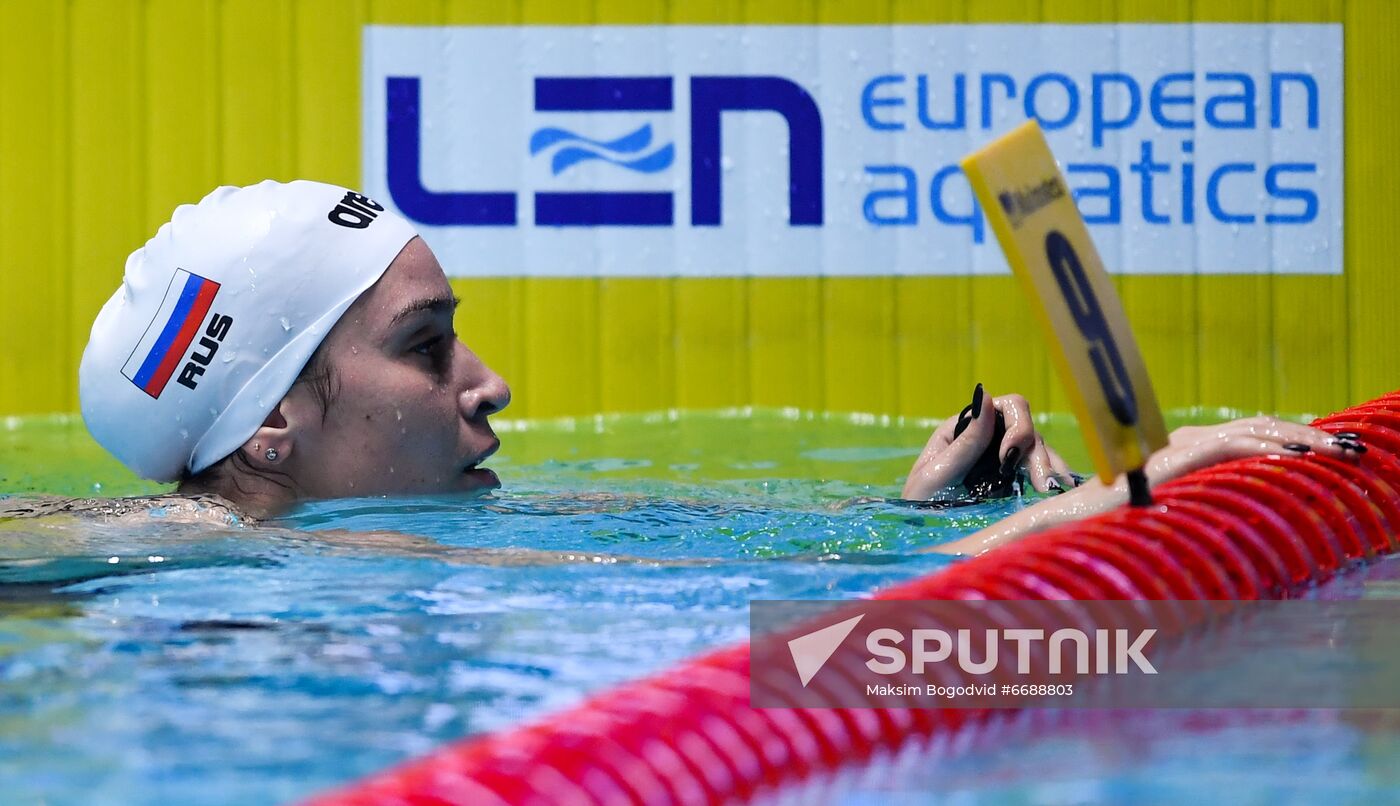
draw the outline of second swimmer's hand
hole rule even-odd
[[[1203,468],[1231,460],[1266,455],[1297,455],[1313,453],[1347,461],[1357,461],[1366,448],[1349,435],[1335,435],[1307,426],[1261,415],[1210,426],[1178,428],[1171,433],[1168,446],[1153,454],[1145,467],[1149,484],[1156,486]],[[977,554],[1047,528],[1097,514],[1128,503],[1127,482],[1120,477],[1111,487],[1094,478],[1070,493],[1042,501],[966,538],[934,547],[933,551],[952,553]]]
[[[958,417],[948,418],[936,428],[911,470],[903,488],[902,497],[908,500],[930,500],[961,483],[989,446],[995,433],[996,412],[1000,412],[1005,422],[1005,434],[995,451],[1003,478],[1010,478],[1022,467],[1026,468],[1032,487],[1042,492],[1074,486],[1073,475],[1064,461],[1046,445],[1035,428],[1028,402],[1019,393],[992,398],[978,383],[969,407],[964,411],[972,416],[962,434],[955,434]]]
[[[1169,435],[1169,445],[1153,454],[1147,465],[1147,475],[1150,483],[1156,485],[1179,477],[1187,473],[1229,460],[1269,454],[1287,455],[1314,452],[1336,458],[1354,460],[1366,449],[1352,439],[1340,438],[1322,430],[1268,416],[1256,416],[1208,426],[1189,426],[1177,428]]]

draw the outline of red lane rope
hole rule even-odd
[[[309,806],[358,806],[362,804],[705,804],[735,801],[797,785],[892,754],[920,739],[956,741],[989,719],[990,712],[954,709],[754,709],[749,706],[749,645],[743,644],[707,653],[658,674],[596,695],[580,706],[518,729],[467,739],[309,802]],[[1400,397],[1400,390],[1314,422],[1328,432],[1355,432],[1368,449],[1357,465],[1314,455],[1257,457],[1222,464],[1157,487],[1154,507],[1119,510],[1041,533],[875,595],[880,599],[1144,599],[1169,600],[1286,598],[1351,566],[1400,547]]]

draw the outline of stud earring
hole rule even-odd
[[[278,460],[279,455],[278,451],[274,448],[270,448],[265,452],[265,456],[268,462],[274,462]]]

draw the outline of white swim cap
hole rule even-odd
[[[82,416],[95,439],[128,467],[144,478],[173,482],[186,470],[197,473],[233,452],[252,435],[287,392],[320,343],[349,306],[378,279],[415,233],[410,223],[357,192],[321,183],[265,181],[252,187],[219,187],[196,205],[181,205],[148,243],[127,258],[123,284],[99,312],[80,365],[79,386]]]

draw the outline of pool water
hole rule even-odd
[[[849,598],[929,572],[955,560],[914,551],[969,532],[1034,499],[930,511],[862,497],[894,496],[931,424],[763,411],[505,424],[502,453],[492,463],[507,487],[486,498],[357,499],[309,504],[270,524],[193,525],[164,521],[157,510],[137,525],[56,517],[0,522],[0,778],[4,803],[269,803],[295,800],[471,734],[510,727],[701,651],[747,638],[748,601],[755,598]],[[932,791],[966,802],[1079,803],[1229,798],[1274,803],[1291,790],[1373,804],[1396,790],[1392,769],[1400,730],[1392,721],[1310,713],[1283,721],[1225,718],[1201,725],[1164,712],[1079,730],[1006,729],[981,750],[823,794],[834,802],[922,803]],[[0,493],[86,496],[149,493],[161,489],[132,478],[92,444],[75,418],[30,418],[0,427]],[[582,561],[519,565],[478,549],[578,552]],[[1043,429],[1079,468],[1085,466],[1069,423],[1050,418]],[[593,554],[646,561],[597,562]]]

